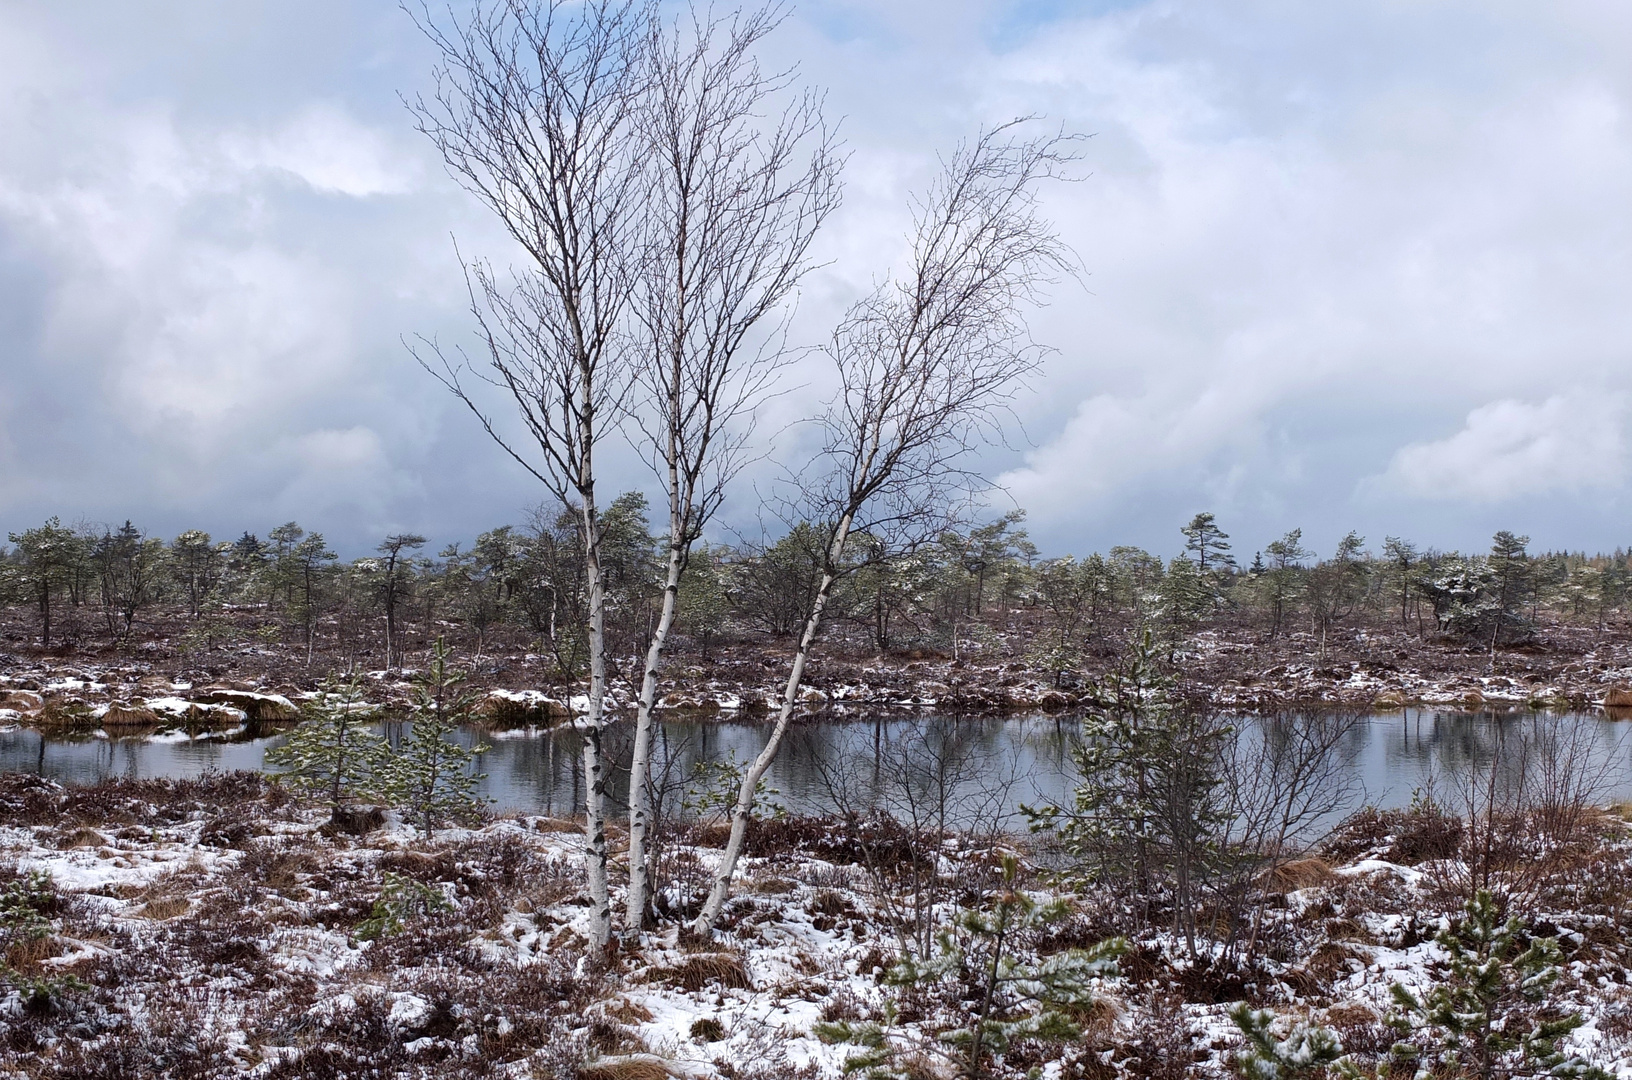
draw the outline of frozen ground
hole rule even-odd
[[[655,930],[599,962],[586,955],[578,834],[562,820],[520,816],[422,838],[396,820],[362,838],[333,831],[325,814],[244,773],[190,782],[136,782],[69,790],[29,776],[0,777],[0,886],[50,924],[40,937],[18,934],[14,902],[0,1015],[0,1075],[11,1077],[489,1077],[839,1077],[855,1047],[825,1043],[814,1030],[822,1021],[883,1022],[907,1075],[952,1075],[954,1063],[937,1036],[967,1018],[970,989],[957,983],[902,992],[879,979],[901,948],[899,915],[911,904],[909,881],[888,871],[899,836],[853,823],[790,820],[764,825],[717,940],[686,941],[678,926],[712,859],[707,829],[674,837],[659,855],[666,890]],[[994,1076],[1226,1076],[1240,1041],[1226,1011],[1238,999],[1333,1026],[1365,1066],[1394,1041],[1384,1019],[1392,983],[1423,989],[1440,977],[1444,951],[1431,938],[1455,903],[1445,863],[1409,816],[1379,815],[1355,823],[1321,856],[1294,862],[1260,885],[1267,899],[1255,963],[1192,961],[1168,934],[1137,926],[1119,977],[1105,980],[1076,1040],[1018,1043],[993,1068]],[[1610,1071],[1632,1078],[1632,1002],[1625,933],[1632,910],[1620,818],[1601,814],[1586,842],[1526,895],[1523,914],[1537,933],[1557,934],[1567,961],[1557,1000],[1588,1018],[1571,1045]],[[980,904],[994,882],[992,849],[953,839],[934,858],[944,919],[955,902]],[[1035,957],[1126,931],[1115,903],[1080,900],[1063,921],[1016,944]]]

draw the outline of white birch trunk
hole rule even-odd
[[[795,709],[804,669],[835,578],[834,571],[841,559],[852,518],[848,512],[841,520],[829,550],[828,569],[824,574],[805,626],[785,689],[781,708],[768,743],[745,773],[737,802],[733,810],[731,832],[713,881],[711,891],[693,925],[693,930],[700,935],[710,933],[728,897],[736,866],[742,851],[758,785],[774,760]]]
[[[589,369],[580,371],[579,464],[578,481],[584,534],[590,676],[587,723],[584,746],[586,822],[586,880],[591,902],[591,942],[593,948],[604,949],[610,941],[612,917],[609,889],[605,807],[607,769],[603,751],[606,681],[605,642],[605,596],[600,555],[600,530],[594,490],[593,450],[595,426],[593,386]]]
[[[604,804],[607,778],[603,750],[605,723],[604,701],[606,682],[604,630],[604,590],[601,577],[598,539],[595,534],[598,524],[591,500],[585,497],[583,517],[586,533],[586,574],[588,594],[588,628],[590,663],[590,681],[583,753],[586,785],[586,875],[591,904],[591,939],[593,947],[602,948],[609,942],[611,930],[611,907],[608,883],[608,862]]]
[[[658,669],[676,611],[678,585],[682,570],[682,542],[676,537],[671,540],[669,564],[659,619],[648,648],[639,700],[631,762],[628,864],[629,880],[624,927],[631,932],[638,932],[643,926],[650,886],[646,841],[651,815],[651,766],[653,713],[658,683]]]

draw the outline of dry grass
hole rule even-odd
[[[534,830],[540,832],[569,833],[582,831],[584,827],[583,822],[570,818],[552,817],[534,818],[531,824]]]
[[[620,1023],[627,1024],[651,1022],[653,1014],[649,1009],[638,1003],[622,998],[617,998],[607,1003],[600,1011],[605,1016]]]
[[[29,973],[37,973],[40,969],[43,961],[58,954],[58,948],[50,937],[28,938],[12,943],[5,951],[3,958],[5,964],[18,971]]]
[[[112,702],[102,717],[101,725],[103,729],[111,732],[116,731],[122,734],[129,734],[156,729],[162,725],[161,718],[153,710],[123,702]]]
[[[579,1066],[577,1073],[579,1080],[670,1080],[687,1075],[660,1059],[645,1055],[607,1058]]]
[[[77,827],[58,839],[57,847],[62,850],[105,846],[109,844],[108,839],[100,833],[88,827]]]
[[[174,895],[151,899],[138,911],[142,917],[158,921],[168,920],[187,913],[191,908],[190,900],[184,896]]]
[[[674,966],[653,968],[647,976],[649,981],[679,988],[691,992],[701,991],[712,984],[723,988],[752,989],[752,983],[742,956],[732,952],[709,952],[690,955]]]
[[[1268,875],[1269,883],[1278,890],[1290,892],[1324,885],[1333,878],[1332,868],[1325,860],[1318,857],[1308,857],[1287,862],[1279,865]]]

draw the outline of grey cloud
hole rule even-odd
[[[1051,551],[1137,542],[1172,551],[1181,519],[1210,507],[1250,546],[1298,524],[1325,547],[1350,527],[1466,547],[1507,525],[1572,546],[1615,545],[1626,495],[1621,402],[1632,390],[1632,264],[1629,16],[1612,5],[1445,2],[1407,5],[894,3],[803,4],[770,48],[829,94],[853,151],[845,208],[821,242],[827,267],[807,280],[792,334],[809,345],[902,254],[906,193],[933,172],[936,151],[981,125],[1032,111],[1087,133],[1084,182],[1052,188],[1045,198],[1090,273],[1081,285],[1063,282],[1034,321],[1037,337],[1059,349],[1020,410],[1030,444],[986,455]],[[399,339],[420,332],[457,344],[469,333],[450,239],[504,262],[506,242],[444,175],[395,96],[424,86],[430,61],[407,20],[391,4],[9,4],[0,17],[0,420],[0,524],[16,529],[48,514],[230,532],[296,518],[356,551],[388,529],[412,528],[448,541],[518,516],[537,492],[409,358]],[[827,384],[813,359],[763,417],[787,454],[805,449],[796,422]],[[745,485],[728,523],[752,531],[755,495]],[[629,454],[618,454],[616,487],[644,482]]]

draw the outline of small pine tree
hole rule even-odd
[[[1436,935],[1436,941],[1449,955],[1448,973],[1422,998],[1396,983],[1390,990],[1397,1010],[1389,1022],[1405,1036],[1393,1049],[1390,1075],[1422,1074],[1439,1066],[1489,1080],[1506,1071],[1516,1057],[1531,1075],[1584,1080],[1608,1080],[1607,1073],[1560,1049],[1559,1042],[1584,1022],[1579,1013],[1561,1013],[1547,1008],[1548,991],[1560,976],[1561,955],[1555,938],[1534,938],[1521,950],[1522,921],[1516,916],[1501,923],[1492,893],[1481,889],[1467,905],[1464,916]]]
[[[447,645],[438,638],[428,670],[416,678],[415,713],[411,733],[389,760],[387,789],[394,804],[404,810],[428,837],[441,822],[475,817],[488,801],[475,793],[485,775],[474,772],[474,764],[489,748],[484,745],[465,747],[449,737],[469,718],[474,696],[459,689],[468,675],[449,666]]]
[[[1026,1039],[1070,1040],[1081,1036],[1075,1017],[1092,1004],[1094,980],[1117,976],[1117,958],[1128,949],[1122,937],[1104,941],[1088,949],[1071,949],[1030,963],[1015,957],[1016,944],[1062,918],[1069,910],[1069,901],[1039,902],[1016,887],[1017,861],[1011,854],[1003,857],[1003,888],[989,907],[961,909],[951,926],[937,935],[938,951],[924,961],[907,954],[884,977],[894,986],[926,988],[946,981],[972,986],[979,1000],[967,1025],[943,1033],[942,1041],[961,1052],[968,1075],[983,1076],[987,1054],[1004,1054],[1014,1042]],[[852,1042],[864,1048],[846,1063],[846,1072],[863,1071],[870,1077],[894,1076],[895,1050],[885,1029],[875,1024],[818,1026],[817,1035],[832,1042]]]
[[[1329,1068],[1346,1077],[1356,1077],[1361,1074],[1344,1054],[1344,1049],[1337,1034],[1331,1028],[1300,1022],[1294,1023],[1283,1038],[1274,1033],[1275,1014],[1268,1010],[1254,1010],[1242,1001],[1229,1014],[1247,1041],[1247,1045],[1237,1056],[1237,1065],[1246,1080],[1296,1080],[1321,1075]]]
[[[1162,665],[1154,636],[1147,630],[1136,639],[1125,671],[1094,686],[1094,704],[1082,724],[1082,739],[1074,754],[1080,778],[1072,807],[1025,808],[1035,830],[1057,828],[1068,852],[1083,861],[1084,871],[1130,882],[1140,896],[1149,899],[1163,886],[1171,893],[1174,933],[1183,936],[1194,957],[1199,883],[1208,860],[1216,854],[1219,828],[1226,821],[1220,754],[1232,729],[1205,712],[1185,707],[1175,699],[1176,683]]]
[[[395,935],[403,931],[412,920],[425,918],[443,912],[451,911],[453,906],[440,889],[405,876],[386,871],[383,876],[382,890],[368,918],[356,927],[354,934],[358,940],[374,940]]]
[[[274,779],[325,799],[333,811],[352,801],[374,799],[387,794],[390,751],[384,739],[366,726],[359,679],[328,685],[318,699],[308,707],[309,718],[295,729],[283,744],[268,751],[265,760]]]

